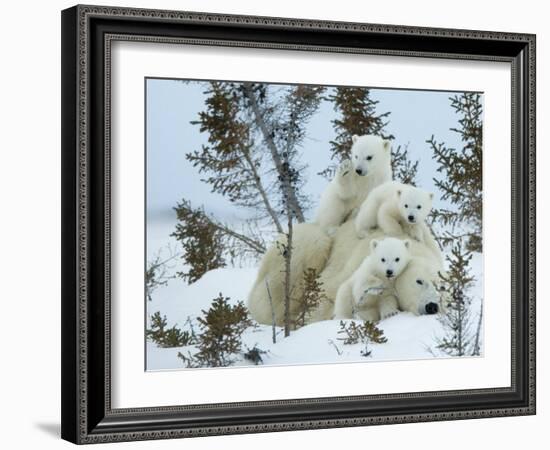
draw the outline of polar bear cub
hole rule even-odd
[[[416,187],[392,181],[381,185],[374,189],[363,203],[355,220],[356,231],[359,238],[364,238],[370,229],[378,227],[386,234],[398,235],[404,232],[419,242],[426,242],[430,233],[425,221],[432,207],[433,194]]]
[[[349,217],[351,213],[359,207],[370,192],[376,187],[392,179],[391,162],[391,142],[378,136],[371,135],[357,136],[352,137],[351,159],[343,161],[337,169],[335,175],[321,196],[320,202],[315,221],[326,232],[330,234]]]
[[[395,296],[386,294],[392,291],[393,281],[403,272],[410,260],[409,241],[390,237],[379,240],[375,239],[371,241],[371,251],[354,273],[339,288],[337,292],[334,307],[335,319],[353,318],[356,314],[364,320],[373,320],[383,319],[398,312],[398,305]]]

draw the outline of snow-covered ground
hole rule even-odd
[[[247,329],[242,336],[243,351],[256,347],[266,352],[262,354],[262,365],[310,364],[367,361],[421,359],[447,356],[436,352],[436,337],[442,335],[442,327],[436,316],[415,316],[409,313],[400,313],[395,316],[380,322],[377,326],[383,330],[388,342],[382,344],[369,344],[370,357],[361,356],[364,344],[344,345],[339,334],[340,322],[336,320],[315,323],[292,332],[286,339],[281,328],[277,329],[276,344],[272,342],[272,326],[260,325]],[[199,331],[196,318],[209,308],[213,299],[221,293],[234,304],[240,301],[245,302],[256,275],[256,267],[227,267],[207,272],[201,279],[190,285],[180,278],[171,279],[168,284],[154,291],[152,301],[147,302],[148,316],[158,311],[167,317],[168,326],[176,325],[183,330],[189,329],[189,323],[195,323],[194,330]],[[184,354],[195,351],[194,347],[160,348],[152,342],[146,342],[147,370],[184,369],[184,362],[177,356],[179,351]],[[474,298],[471,307],[473,324],[477,324],[483,293],[482,254],[474,254],[471,264],[471,269],[477,281],[469,293]],[[151,237],[168,236],[175,223],[171,221],[161,221],[152,229]],[[174,273],[183,268],[180,259],[169,268]],[[254,365],[240,356],[236,362],[237,366]],[[162,239],[153,239],[154,243],[148,247],[162,249]]]

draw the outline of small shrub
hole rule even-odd
[[[326,295],[323,289],[323,285],[319,280],[320,276],[314,268],[307,268],[303,274],[303,288],[302,295],[297,300],[297,305],[298,305],[296,317],[294,324],[295,329],[303,326],[307,324],[310,318],[311,314],[319,305],[323,300],[327,299]]]
[[[255,364],[256,365],[263,363],[263,360],[262,355],[264,355],[268,353],[267,351],[259,349],[256,345],[252,348],[248,348],[244,355],[245,360],[249,361]]]
[[[193,208],[188,200],[182,200],[175,208],[178,221],[176,229],[171,235],[180,242],[183,249],[182,257],[186,264],[189,268],[187,272],[178,272],[177,275],[181,277],[190,284],[194,283],[202,277],[208,271],[222,267],[226,265],[223,253],[225,248],[222,233],[207,215],[203,208]]]
[[[241,351],[242,345],[241,337],[243,332],[254,324],[248,316],[248,311],[242,302],[233,305],[229,304],[230,297],[224,297],[221,293],[213,301],[208,311],[202,311],[203,315],[197,319],[201,330],[197,337],[197,344],[198,352],[194,354],[189,353],[185,355],[180,352],[178,356],[185,362],[186,366],[191,368],[204,367],[223,367],[231,365],[235,362],[235,356]]]
[[[156,344],[160,347],[165,348],[179,347],[193,344],[196,341],[193,332],[183,331],[175,325],[171,328],[167,328],[167,320],[166,316],[161,316],[160,312],[158,311],[151,316],[151,328],[146,330],[146,337]]]
[[[447,260],[450,265],[446,276],[440,275],[446,287],[449,297],[444,314],[440,315],[439,319],[444,331],[443,336],[436,337],[436,348],[449,356],[463,356],[467,355],[478,356],[480,352],[480,338],[482,319],[482,309],[475,327],[471,309],[472,299],[467,293],[476,279],[471,275],[469,266],[472,256],[471,252],[465,249],[463,244],[459,240],[453,246]]]
[[[378,328],[373,322],[366,321],[359,325],[353,321],[346,323],[340,320],[340,329],[337,333],[343,335],[343,337],[337,339],[343,341],[343,345],[352,345],[360,343],[364,344],[365,348],[361,351],[361,355],[366,357],[370,356],[372,352],[369,348],[369,344],[374,343],[381,344],[387,342],[387,338],[384,336],[383,331]]]

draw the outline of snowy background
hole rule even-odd
[[[146,139],[147,186],[146,197],[146,257],[148,262],[157,256],[168,257],[179,250],[177,241],[171,236],[177,223],[174,208],[183,197],[225,222],[237,226],[249,217],[249,211],[237,208],[224,197],[211,192],[210,186],[201,181],[202,176],[185,157],[186,153],[200,149],[207,141],[207,135],[199,132],[199,126],[191,123],[204,108],[204,85],[173,80],[148,79],[146,93],[147,108]],[[291,337],[283,338],[283,329],[277,329],[277,344],[272,344],[272,326],[259,325],[243,333],[243,350],[255,347],[263,349],[262,364],[272,365],[415,359],[447,356],[435,351],[436,339],[443,331],[436,315],[416,317],[406,313],[401,313],[378,324],[389,342],[371,345],[372,355],[367,359],[360,355],[363,345],[341,345],[338,321],[328,321],[312,324],[292,332]],[[410,160],[419,160],[417,186],[436,193],[433,208],[450,206],[439,199],[433,181],[437,167],[427,140],[433,135],[450,147],[461,148],[460,136],[449,129],[458,126],[458,117],[448,101],[453,92],[386,89],[371,89],[371,97],[378,102],[377,113],[391,112],[385,132],[395,136],[393,147],[408,145]],[[160,286],[153,293],[151,301],[146,301],[147,327],[150,322],[150,315],[158,311],[167,318],[168,326],[176,325],[186,331],[197,318],[220,292],[232,302],[245,302],[256,275],[257,261],[243,260],[233,267],[229,266],[207,272],[201,279],[190,285],[180,278],[170,279],[166,286]],[[337,116],[331,103],[324,101],[306,128],[308,136],[302,148],[302,162],[307,163],[304,190],[313,203],[306,213],[306,220],[312,219],[320,195],[328,181],[318,174],[330,164],[330,141],[335,138],[335,130],[329,125]],[[183,369],[185,364],[176,354],[193,352],[194,347],[161,348],[149,340],[146,345],[146,370]],[[476,314],[480,310],[483,288],[482,255],[477,252],[470,265],[476,281],[469,294],[473,299],[471,310]],[[175,257],[167,266],[167,276],[182,270],[186,267],[181,259]],[[253,365],[243,358],[239,358],[235,365]]]

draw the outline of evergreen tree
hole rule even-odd
[[[402,147],[400,144],[396,149],[392,149],[392,158],[391,162],[392,166],[393,179],[404,184],[409,184],[415,186],[417,185],[416,177],[418,172],[419,160],[413,161],[409,160],[408,145]]]
[[[361,352],[361,356],[368,357],[373,353],[369,346],[373,343],[382,344],[387,342],[387,338],[384,336],[383,331],[378,328],[373,322],[365,321],[361,324],[358,325],[354,320],[347,323],[343,321],[340,321],[340,330],[337,332],[343,336],[343,337],[337,339],[343,341],[343,345],[352,345],[360,343],[364,344],[364,348]]]
[[[278,182],[282,209],[281,213],[286,216],[286,239],[284,243],[279,243],[280,254],[284,259],[285,282],[284,287],[284,333],[285,337],[290,335],[291,323],[290,311],[291,299],[291,268],[293,245],[293,226],[295,220],[299,222],[303,221],[300,210],[296,210],[295,194],[303,183],[300,173],[304,172],[298,161],[298,150],[306,135],[304,124],[311,118],[318,108],[321,101],[324,88],[315,86],[305,86],[299,85],[291,88],[286,94],[283,107],[278,119],[273,122],[279,124],[273,129],[279,133],[273,134],[273,141],[282,149],[281,158],[281,166],[278,172]]]
[[[480,93],[463,93],[450,98],[451,106],[459,116],[460,127],[450,129],[459,134],[463,145],[461,149],[448,148],[444,143],[437,142],[433,136],[427,142],[432,148],[435,159],[439,164],[438,172],[444,175],[439,179],[433,179],[436,185],[442,193],[441,198],[449,201],[456,207],[452,209],[441,209],[432,213],[433,220],[438,220],[442,225],[452,227],[442,238],[444,245],[462,237],[466,237],[468,250],[482,252],[482,140],[483,111]]]
[[[177,215],[178,221],[175,232],[171,234],[181,243],[183,250],[182,257],[189,268],[186,272],[178,272],[177,275],[181,277],[190,284],[201,278],[203,274],[211,270],[222,267],[226,265],[223,255],[225,247],[224,236],[220,228],[210,220],[202,208],[196,209],[192,208],[190,202],[184,200],[175,207]]]
[[[185,355],[180,352],[178,356],[186,363],[187,367],[225,367],[233,364],[242,347],[242,333],[253,324],[248,315],[248,311],[241,301],[234,305],[229,304],[230,298],[224,296],[220,293],[213,301],[208,311],[202,311],[203,316],[198,318],[199,326],[201,331],[197,338],[198,353]]]
[[[283,232],[278,215],[269,197],[269,188],[264,184],[261,174],[262,155],[254,139],[254,121],[243,113],[244,93],[241,84],[221,82],[211,82],[205,92],[208,96],[206,100],[206,110],[199,113],[199,120],[191,122],[200,126],[200,132],[208,134],[208,145],[203,145],[202,149],[186,154],[186,158],[202,173],[209,175],[202,180],[211,185],[212,191],[226,196],[231,202],[254,211],[266,214],[278,231]],[[250,95],[257,101],[262,96],[251,87]]]
[[[470,273],[469,266],[472,254],[463,248],[463,244],[458,239],[454,244],[447,259],[449,266],[447,275],[440,275],[446,287],[448,301],[444,309],[444,313],[439,316],[439,320],[443,327],[444,335],[436,338],[436,348],[451,356],[479,355],[480,346],[479,342],[481,325],[481,315],[479,319],[477,329],[473,331],[473,320],[471,312],[471,299],[468,295],[468,291],[475,279]]]
[[[384,129],[387,124],[386,120],[390,113],[388,112],[377,114],[376,109],[379,102],[372,99],[370,89],[359,87],[335,87],[333,93],[328,96],[328,100],[332,102],[335,111],[340,115],[335,119],[332,122],[336,135],[335,139],[331,142],[331,159],[337,161],[320,173],[327,178],[333,177],[336,166],[342,161],[351,157],[352,136],[369,134],[382,136],[386,139],[393,139],[393,136],[386,134]]]
[[[294,211],[291,205],[289,196],[291,191],[291,188],[298,179],[298,173],[289,163],[288,154],[285,153],[283,163],[283,173],[279,176],[283,207],[287,217],[287,221],[286,240],[277,244],[281,255],[284,260],[284,333],[285,337],[290,336],[291,319],[290,315],[291,293],[291,268],[293,245],[293,235]]]
[[[167,326],[167,320],[166,316],[162,316],[158,310],[150,317],[151,327],[146,330],[146,337],[160,347],[165,348],[179,347],[196,343],[195,342],[195,337],[193,333],[188,331],[183,331],[177,327],[177,324],[169,328]]]
[[[386,119],[391,113],[387,112],[380,114],[375,113],[378,102],[371,98],[370,89],[359,87],[337,87],[334,92],[329,98],[334,104],[334,108],[340,115],[340,117],[332,121],[334,128],[337,133],[335,140],[331,142],[332,158],[340,161],[344,159],[349,159],[353,135],[363,135],[368,134],[379,135],[387,139],[393,138],[393,136],[385,134],[384,129],[387,124]]]
[[[174,268],[169,264],[180,255],[174,253],[168,246],[167,248],[171,255],[163,259],[161,256],[161,251],[159,251],[155,257],[149,262],[145,274],[145,291],[147,300],[152,302],[152,293],[159,287],[166,286],[171,279],[175,278],[175,275],[169,274],[169,269]]]
[[[390,112],[377,113],[377,106],[379,102],[372,99],[370,89],[359,87],[337,87],[327,99],[333,102],[334,108],[339,114],[338,118],[332,121],[337,136],[331,143],[331,158],[339,163],[345,159],[349,159],[351,155],[352,135],[378,135],[386,139],[394,140],[394,136],[387,133],[385,129]],[[393,178],[403,183],[415,185],[419,162],[409,160],[408,147],[398,146],[392,150],[392,164]],[[332,178],[337,164],[333,164],[320,173],[325,177]]]
[[[294,321],[294,327],[297,328],[301,327],[307,324],[313,311],[318,307],[321,302],[328,299],[323,289],[323,285],[320,280],[320,276],[314,268],[308,268],[303,272],[302,289],[301,294],[296,303],[297,306],[296,317]]]
[[[205,110],[200,112],[198,119],[192,123],[200,126],[200,132],[208,134],[208,143],[200,149],[186,154],[186,158],[204,175],[203,181],[211,186],[213,192],[223,195],[233,203],[250,211],[253,215],[239,230],[206,214],[202,208],[193,209],[185,199],[176,207],[179,223],[175,235],[182,243],[189,239],[184,257],[187,263],[204,268],[210,264],[188,261],[186,256],[200,257],[199,253],[191,255],[190,247],[195,247],[194,229],[199,233],[205,232],[223,246],[223,251],[209,259],[204,254],[202,258],[219,266],[225,255],[233,258],[251,255],[257,258],[266,251],[261,230],[268,223],[276,232],[291,234],[288,220],[304,222],[304,210],[309,205],[301,190],[304,180],[299,176],[304,167],[300,162],[298,150],[306,136],[306,124],[317,110],[322,99],[323,87],[311,86],[291,86],[280,88],[259,83],[209,82],[206,86]],[[195,223],[186,225],[181,222],[192,218]]]
[[[323,87],[298,85],[279,88],[259,83],[210,82],[207,89],[206,109],[199,113],[199,119],[191,123],[200,125],[200,131],[208,134],[208,143],[200,150],[186,154],[186,158],[196,166],[200,172],[209,175],[203,180],[211,185],[214,192],[227,196],[229,200],[261,215],[262,220],[267,218],[279,233],[284,231],[281,220],[286,214],[279,211],[273,202],[280,200],[272,195],[279,190],[278,181],[285,177],[285,161],[297,167],[298,149],[305,137],[305,128],[309,120],[317,110],[322,100]],[[289,204],[297,221],[304,222],[304,198],[300,193],[301,183],[296,183],[287,194]],[[268,176],[274,172],[275,178]]]
[[[191,123],[200,125],[200,131],[208,134],[208,143],[199,150],[185,154],[187,159],[206,177],[202,179],[212,187],[212,191],[225,196],[233,203],[253,211],[255,215],[240,232],[206,214],[203,208],[193,209],[188,201],[184,200],[176,207],[179,222],[173,235],[184,245],[184,261],[192,267],[188,272],[179,274],[191,282],[199,278],[204,272],[225,265],[224,256],[236,257],[251,254],[257,257],[266,252],[260,229],[266,220],[278,232],[286,236],[286,243],[280,247],[285,269],[285,336],[290,333],[290,272],[294,222],[304,222],[304,211],[308,206],[307,198],[301,194],[304,181],[300,175],[305,167],[300,161],[299,150],[306,136],[307,123],[317,110],[323,98],[324,87],[300,85],[281,88],[259,83],[209,82],[207,86],[205,110],[200,112],[198,120]]]

